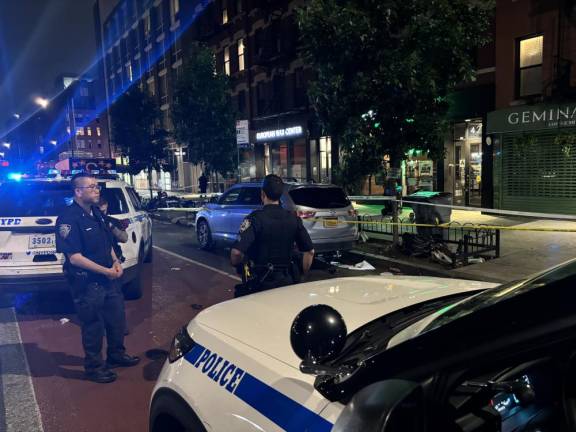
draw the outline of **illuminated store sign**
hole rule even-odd
[[[301,136],[303,135],[303,130],[302,126],[295,126],[282,129],[261,131],[256,133],[256,141],[264,141],[281,139],[286,138],[291,138]]]

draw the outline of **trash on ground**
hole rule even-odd
[[[66,324],[70,322],[70,319],[66,318],[62,318],[59,320],[62,325]]]
[[[379,276],[394,276],[394,274],[390,272],[383,272],[379,274],[381,275]]]
[[[375,270],[375,268],[371,264],[364,260],[364,261],[361,262],[354,265],[349,265],[345,264],[335,261],[331,262],[330,264],[336,267],[353,270],[366,271]]]
[[[472,258],[468,258],[468,263],[471,264],[484,263],[485,261],[485,259],[481,257],[470,257]]]
[[[179,271],[182,269],[178,267],[173,267],[172,266],[171,271]]]

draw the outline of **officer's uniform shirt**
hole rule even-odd
[[[292,212],[284,209],[279,205],[265,205],[262,209],[252,212],[242,223],[238,237],[233,247],[246,255],[254,262],[257,267],[263,267],[271,264],[280,269],[289,266],[291,259],[295,242],[300,252],[310,252],[314,247],[307,231],[304,227],[300,218]]]
[[[58,218],[56,224],[56,250],[69,256],[78,253],[98,264],[108,268],[112,267],[113,261],[111,254],[112,246],[112,235],[106,224],[103,215],[97,207],[92,206],[92,215],[86,213],[75,201],[72,205],[68,206]],[[73,277],[86,277],[88,281],[106,281],[107,277],[73,266],[66,257],[65,271]]]

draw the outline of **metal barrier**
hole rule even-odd
[[[469,264],[470,258],[479,257],[490,259],[500,257],[500,230],[486,226],[469,224],[461,224],[457,221],[435,227],[423,227],[413,223],[412,218],[399,218],[397,224],[392,222],[392,217],[376,216],[358,216],[359,228],[361,232],[378,234],[390,237],[391,242],[396,229],[400,236],[407,234],[417,235],[429,239],[434,243],[444,245],[455,245],[454,249],[446,247],[443,251],[450,257],[453,266]]]

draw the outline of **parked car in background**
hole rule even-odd
[[[43,178],[31,180],[9,181],[0,185],[0,266],[0,289],[23,290],[52,289],[57,290],[67,289],[68,285],[63,273],[64,256],[56,252],[55,237],[55,225],[57,217],[66,206],[72,204],[73,196],[70,179]],[[135,299],[142,296],[142,277],[143,263],[152,261],[152,221],[141,204],[139,196],[133,188],[120,180],[107,178],[99,178],[98,183],[101,187],[101,195],[108,201],[108,211],[111,216],[127,223],[128,242],[121,245],[125,261],[122,265],[124,269],[122,283],[126,298]]]
[[[317,253],[330,253],[352,249],[358,238],[358,229],[356,223],[356,212],[343,189],[334,185],[292,182],[287,182],[281,200],[282,206],[298,215],[309,233]],[[235,241],[242,221],[253,211],[262,207],[260,192],[262,182],[238,183],[227,191],[214,203],[208,203],[196,216],[196,230],[198,242],[203,249],[209,249],[218,245],[228,245]]]

